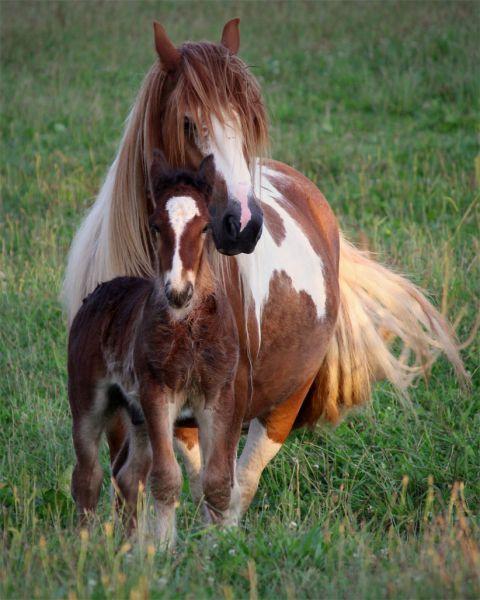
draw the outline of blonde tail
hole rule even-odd
[[[458,351],[453,330],[442,316],[425,297],[417,286],[371,259],[367,253],[358,250],[341,236],[340,245],[340,306],[336,330],[326,355],[325,361],[310,393],[311,408],[315,416],[334,423],[340,419],[344,411],[366,402],[370,397],[372,383],[377,380],[387,379],[403,394],[418,375],[426,374],[439,353],[443,352],[452,364],[461,382],[467,383],[468,377]],[[399,351],[394,353],[392,343],[399,341]]]

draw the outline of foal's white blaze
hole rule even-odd
[[[243,151],[243,138],[238,120],[235,116],[231,118],[225,117],[223,124],[214,116],[212,118],[213,138],[209,139],[204,150],[214,155],[216,171],[221,174],[225,181],[229,195],[233,200],[238,202],[240,206],[240,231],[247,225],[251,217],[251,213],[248,203],[248,196],[252,189],[252,178]]]
[[[188,196],[173,196],[166,202],[166,207],[169,217],[169,221],[175,236],[173,261],[171,270],[165,273],[165,283],[170,283],[171,287],[178,291],[182,291],[188,281],[194,284],[194,275],[191,270],[187,271],[185,279],[183,275],[183,264],[180,255],[180,251],[181,237],[189,222],[196,216],[200,214],[198,207],[194,199]]]
[[[292,287],[299,293],[303,290],[310,296],[315,305],[318,320],[325,316],[326,294],[323,272],[323,264],[321,258],[315,251],[301,227],[281,204],[287,202],[265,175],[271,174],[277,177],[285,177],[284,175],[266,167],[257,166],[255,177],[255,196],[273,209],[283,222],[285,230],[285,237],[278,246],[265,226],[263,232],[252,254],[241,254],[235,257],[239,266],[244,284],[251,292],[255,305],[255,311],[258,325],[260,330],[262,309],[268,300],[270,288],[270,281],[275,274],[285,273],[291,280]]]

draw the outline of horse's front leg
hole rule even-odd
[[[253,419],[250,424],[246,443],[237,465],[237,477],[240,488],[240,514],[246,512],[257,490],[262,472],[267,465],[276,455],[289,435],[299,411],[314,378],[309,378],[306,384],[284,402],[269,412],[265,417]]]
[[[204,407],[196,411],[196,415],[199,426],[199,433],[201,450],[203,461],[202,484],[205,506],[205,517],[207,522],[230,525],[237,525],[239,513],[239,490],[235,475],[237,447],[241,432],[242,416],[237,406],[235,406],[233,384],[229,383],[212,401],[206,403]]]
[[[151,445],[152,459],[150,475],[150,485],[156,509],[156,529],[155,533],[159,543],[163,547],[172,546],[175,540],[175,514],[180,495],[182,480],[181,471],[175,456],[173,446],[173,433],[174,423],[178,410],[175,396],[167,392],[155,382],[142,382],[140,394],[141,403],[146,422]]]

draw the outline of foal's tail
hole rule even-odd
[[[364,403],[369,399],[372,382],[386,378],[403,394],[417,376],[426,373],[439,354],[443,352],[452,364],[461,382],[468,383],[468,377],[459,354],[453,330],[417,287],[406,279],[371,259],[368,254],[357,249],[342,237],[340,243],[340,306],[336,330],[327,352],[324,363],[310,392],[310,399],[316,407],[316,414],[329,422],[337,422],[345,410]],[[398,352],[392,349],[394,342]]]

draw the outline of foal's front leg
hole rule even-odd
[[[175,512],[180,496],[182,479],[180,468],[175,457],[173,446],[173,427],[178,408],[174,394],[169,394],[157,384],[150,382],[142,386],[141,395],[141,403],[146,421],[152,449],[152,463],[150,475],[150,483],[156,511],[156,535],[161,546],[165,547],[173,545],[175,537]]]
[[[203,461],[202,485],[205,503],[205,515],[207,522],[231,525],[237,524],[239,513],[239,489],[235,475],[235,468],[237,448],[241,430],[242,416],[234,403],[234,392],[232,384],[227,384],[215,399],[196,412],[199,425],[200,443]]]

